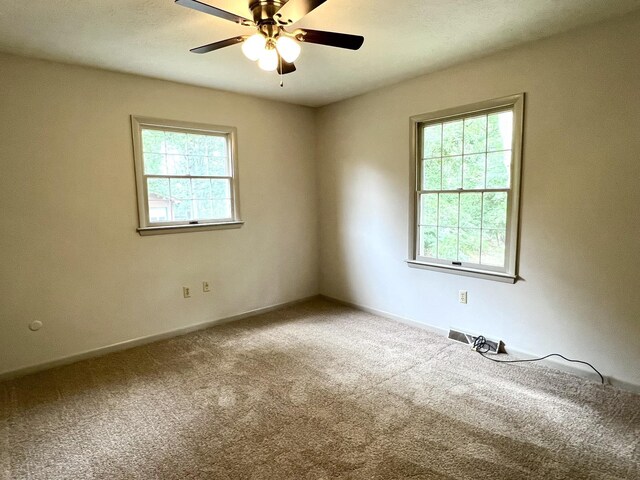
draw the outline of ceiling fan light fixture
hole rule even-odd
[[[301,53],[301,42],[352,50],[358,50],[365,40],[362,36],[343,33],[299,28],[292,32],[285,30],[328,0],[249,0],[252,20],[232,13],[208,4],[208,0],[175,0],[176,4],[246,27],[257,29],[253,35],[240,35],[190,49],[192,53],[203,54],[241,43],[243,54],[252,61],[258,61],[259,67],[266,71],[277,71],[279,75],[285,75],[296,71],[295,61]]]
[[[245,56],[252,61],[258,60],[266,50],[265,49],[267,40],[261,33],[256,33],[245,40],[242,45],[242,50]]]
[[[277,69],[278,65],[278,54],[276,50],[273,46],[269,45],[263,51],[260,56],[258,62],[259,67],[263,70],[268,71],[273,71]]]
[[[301,48],[298,42],[291,38],[287,36],[282,35],[278,37],[276,43],[276,47],[278,52],[285,62],[289,63],[293,63],[299,56],[301,52]]]

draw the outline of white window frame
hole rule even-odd
[[[139,226],[137,230],[140,235],[150,235],[219,229],[240,228],[244,223],[240,218],[238,166],[237,149],[237,129],[233,127],[211,125],[198,123],[152,118],[132,115],[131,119],[133,142],[138,208]],[[150,129],[173,132],[225,136],[227,141],[230,175],[221,178],[230,178],[231,200],[231,218],[218,221],[190,221],[150,222],[149,216],[147,184],[146,180],[147,176],[144,171],[144,161],[142,143],[142,129]],[[194,176],[166,175],[170,178],[216,178]]]
[[[490,279],[514,284],[518,277],[518,244],[522,154],[523,121],[524,115],[524,93],[496,99],[411,117],[411,177],[409,219],[409,258],[407,262],[409,266],[474,277]],[[510,107],[513,111],[513,123],[511,181],[508,191],[505,251],[505,268],[475,265],[424,257],[419,256],[419,229],[421,184],[423,163],[422,154],[422,129],[424,125],[460,119],[480,114],[486,114],[506,109]],[[466,191],[459,188],[460,193]]]

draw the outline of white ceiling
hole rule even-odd
[[[494,51],[629,12],[640,7],[639,0],[329,0],[300,21],[296,26],[363,35],[366,42],[358,52],[309,44],[303,45],[302,55],[296,63],[298,71],[285,77],[285,86],[281,89],[276,73],[265,73],[244,57],[238,45],[203,55],[189,53],[190,48],[242,34],[252,33],[251,29],[174,4],[173,0],[32,0],[28,1],[0,0],[0,51],[138,74],[313,106],[324,105]],[[215,6],[249,18],[248,0],[202,0]]]

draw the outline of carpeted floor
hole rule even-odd
[[[466,479],[640,479],[640,396],[532,364],[498,365],[442,337],[319,299],[293,307],[99,358],[0,383],[0,477],[10,479]]]

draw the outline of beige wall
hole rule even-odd
[[[640,222],[638,218],[640,165],[640,14],[535,43],[316,110],[145,78],[0,55],[0,200],[2,207],[0,246],[0,374],[126,341],[202,323],[321,293],[439,328],[458,327],[503,338],[510,348],[536,354],[557,352],[590,361],[615,380],[640,385],[640,294]],[[408,268],[404,262],[407,256],[409,177],[409,116],[525,91],[527,95],[522,206],[520,269],[522,280],[514,285]],[[234,126],[238,127],[242,215],[246,225],[242,229],[147,237],[138,236],[129,114]],[[457,304],[457,290],[469,290],[469,305]],[[180,295],[182,285],[192,286],[194,297],[186,301]],[[34,333],[26,328],[32,320],[41,320],[45,327]],[[201,280],[211,281],[212,293],[200,292]]]
[[[169,331],[312,295],[318,293],[316,194],[314,158],[314,111],[307,108],[128,75],[0,55],[0,203],[2,207],[0,245],[0,374],[119,342]],[[130,114],[231,126],[238,128],[241,208],[245,225],[241,229],[145,237],[136,234],[137,219]],[[32,320],[41,320],[45,326],[35,333],[27,328]],[[193,298],[182,299],[182,285],[192,286]],[[213,292],[203,295],[200,282],[209,280]]]
[[[640,218],[640,15],[636,15],[529,45],[390,87],[321,109],[318,118],[318,163],[320,203],[321,293],[440,328],[455,326],[504,339],[509,347],[534,354],[557,352],[594,363],[603,373],[623,382],[640,385]],[[526,91],[520,266],[521,281],[514,285],[410,268],[403,262],[407,257],[409,178],[409,116]],[[463,305],[457,301],[458,289],[469,290],[469,304]]]

